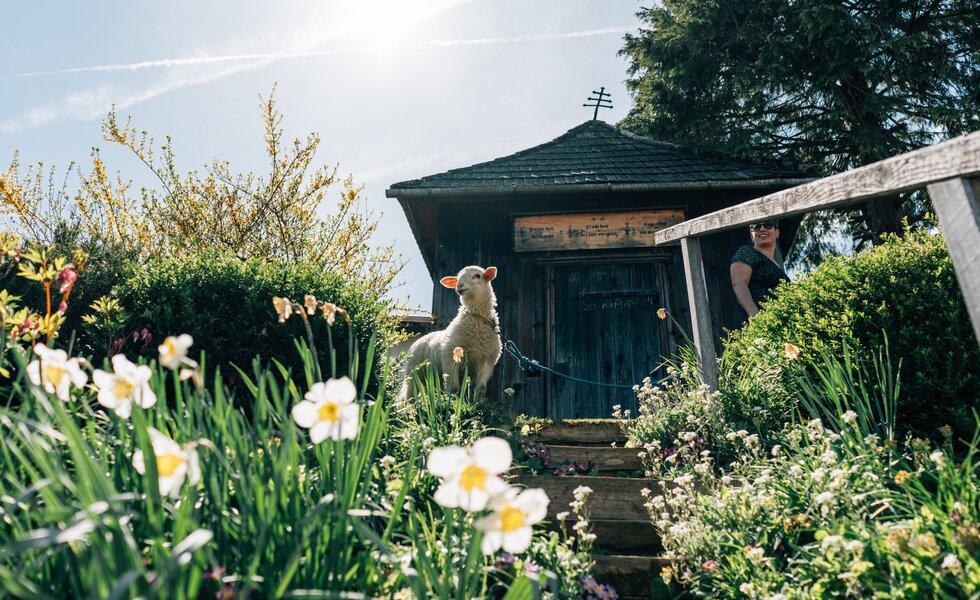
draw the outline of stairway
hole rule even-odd
[[[625,438],[616,420],[576,420],[549,423],[527,437],[533,441],[545,444],[550,452],[549,462],[539,475],[521,475],[519,481],[523,486],[544,488],[550,499],[548,519],[557,527],[556,514],[568,510],[575,488],[585,485],[593,490],[586,504],[592,531],[596,535],[595,578],[599,583],[613,585],[621,599],[649,598],[651,583],[670,562],[661,557],[662,548],[658,534],[646,511],[641,490],[648,488],[656,495],[661,493],[662,482],[641,477],[642,467],[637,448],[623,448]],[[551,473],[559,466],[572,463],[588,464],[592,473],[587,476],[556,476]]]

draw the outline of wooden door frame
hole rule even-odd
[[[574,266],[629,264],[660,264],[664,266],[657,274],[657,282],[664,308],[673,313],[673,309],[670,305],[670,279],[666,274],[673,260],[673,252],[668,249],[651,248],[641,252],[635,251],[627,252],[569,252],[554,256],[544,256],[534,260],[535,267],[544,269],[546,280],[546,293],[545,328],[546,334],[545,365],[554,368],[556,355],[555,340],[555,298],[554,267]],[[673,324],[663,319],[660,323],[661,356],[666,356],[675,351],[672,334]],[[546,377],[544,384],[545,399],[544,406],[546,418],[553,418],[557,411],[553,390],[552,377]]]

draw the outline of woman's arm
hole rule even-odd
[[[734,292],[737,300],[749,317],[755,316],[759,310],[752,298],[748,285],[754,268],[743,262],[738,261],[731,263],[730,269],[730,275]]]

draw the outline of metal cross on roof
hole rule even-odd
[[[604,92],[604,86],[600,87],[600,91],[591,91],[598,97],[589,97],[587,102],[593,102],[596,104],[583,104],[584,107],[594,107],[595,109],[593,117],[593,120],[597,120],[598,110],[600,108],[613,108],[611,100],[603,97],[607,97],[611,98],[611,94]]]

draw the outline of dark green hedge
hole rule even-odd
[[[300,374],[302,365],[293,340],[306,335],[301,318],[294,316],[280,324],[271,303],[274,296],[286,297],[301,303],[305,294],[313,294],[318,300],[332,302],[348,311],[353,323],[351,329],[363,357],[372,336],[376,336],[380,355],[390,346],[396,333],[390,304],[362,286],[310,265],[272,264],[257,260],[243,262],[231,256],[189,256],[185,258],[156,261],[138,270],[117,293],[131,315],[129,332],[147,327],[154,335],[154,343],[147,350],[148,355],[155,354],[157,341],[168,335],[190,333],[195,339],[194,351],[205,350],[211,366],[231,363],[248,370],[254,357],[259,356],[264,360],[276,359]],[[348,328],[341,317],[329,328],[337,354],[337,373],[347,373],[347,358]],[[310,319],[325,376],[331,373],[328,351],[328,324],[319,312]]]
[[[796,282],[781,287],[772,301],[747,326],[728,335],[723,362],[726,373],[732,377],[729,404],[750,412],[752,403],[767,402],[772,419],[784,419],[789,406],[769,390],[757,394],[752,380],[765,381],[763,372],[786,360],[778,354],[783,343],[790,342],[802,348],[803,363],[818,359],[821,349],[840,356],[845,341],[866,357],[878,352],[887,336],[892,363],[897,366],[900,359],[901,394],[898,421],[899,430],[922,436],[935,436],[939,426],[950,425],[959,438],[971,436],[975,423],[972,412],[980,399],[980,351],[961,295],[943,237],[922,232],[887,239],[883,244],[852,257],[826,260],[818,269]],[[763,339],[776,348],[768,354],[758,351]]]

